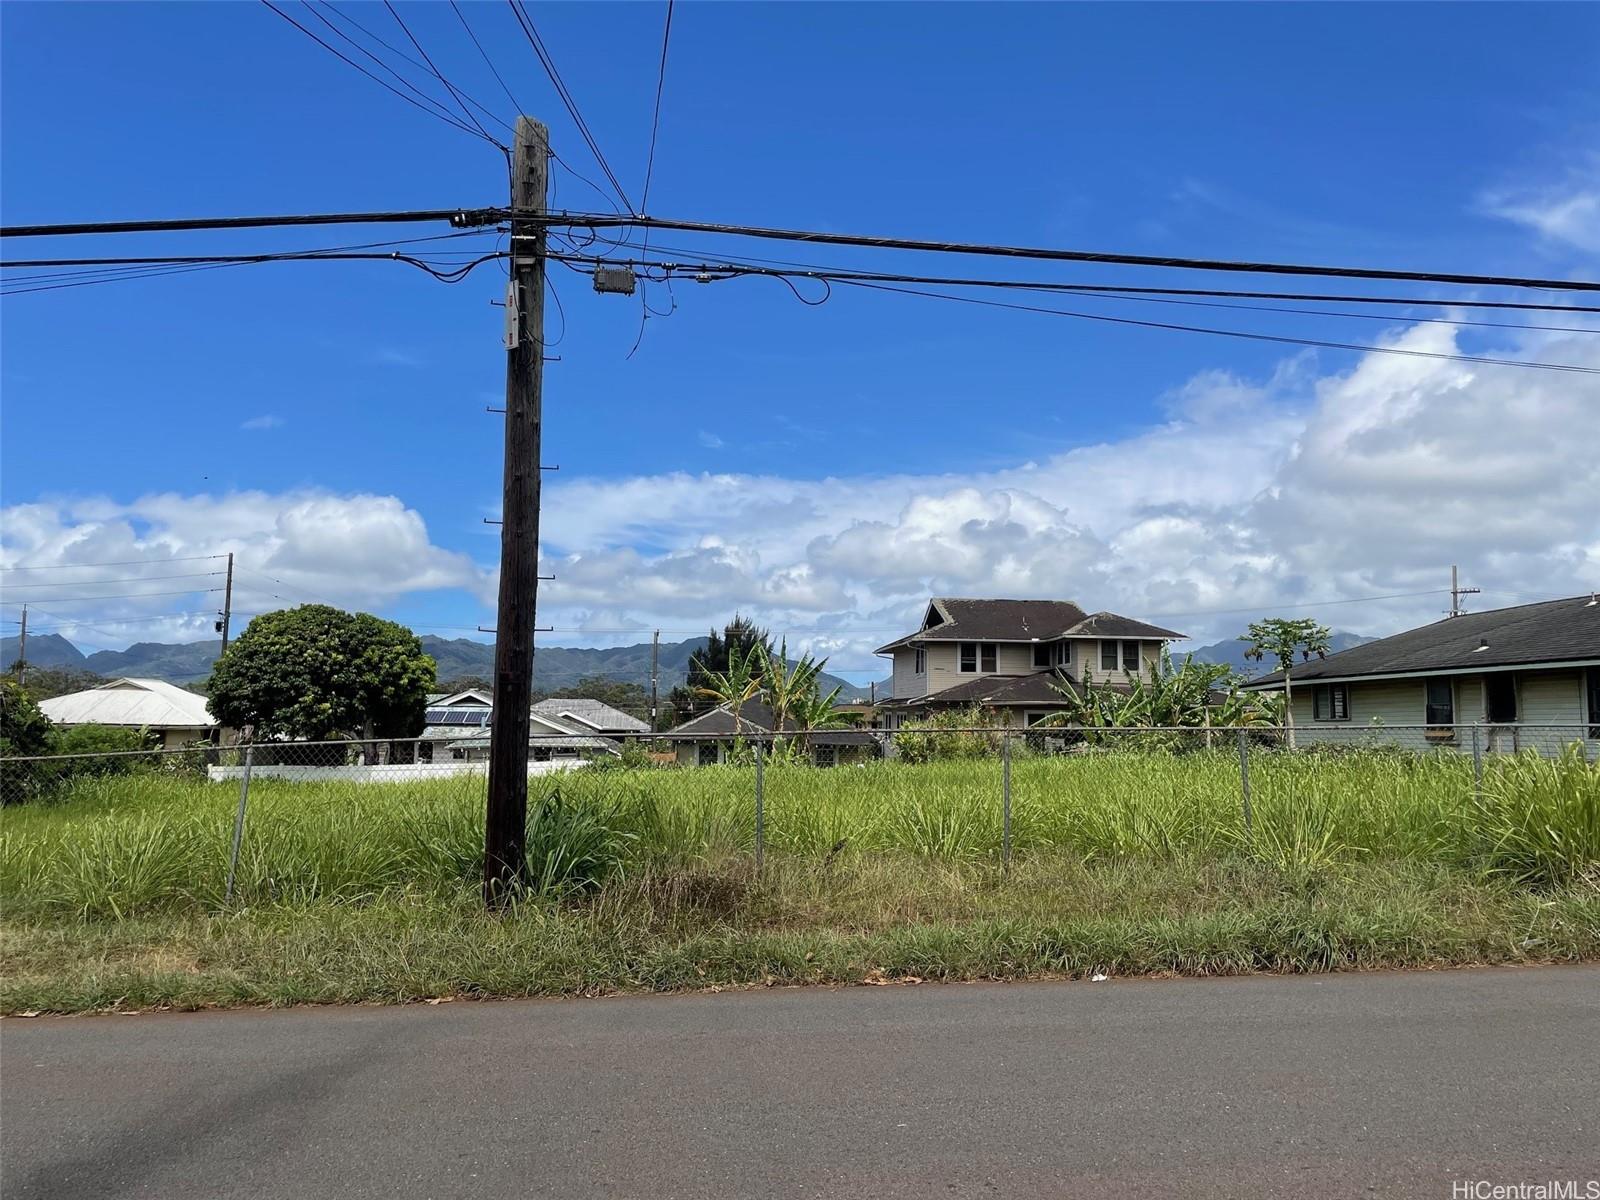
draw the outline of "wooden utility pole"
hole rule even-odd
[[[1457,617],[1464,614],[1461,605],[1461,597],[1479,593],[1481,589],[1475,587],[1469,588],[1459,587],[1458,566],[1452,564],[1451,605],[1450,617]]]
[[[221,638],[221,646],[220,653],[225,654],[229,644],[231,617],[231,595],[233,579],[234,557],[233,551],[227,554],[227,568],[226,572],[224,605],[221,616],[220,628]]]
[[[652,655],[650,683],[650,719],[651,731],[655,732],[659,730],[658,713],[658,677],[660,630],[656,629],[653,634],[652,645]]]
[[[18,671],[18,686],[25,686],[27,665],[26,660],[27,623],[28,614],[27,607],[24,603],[21,613],[19,644],[16,663]]]
[[[523,219],[512,218],[512,268],[507,297],[507,362],[500,573],[485,835],[484,900],[491,907],[505,902],[524,873],[530,720],[538,569],[545,235],[543,226],[524,215],[547,209],[548,131],[544,124],[522,115],[516,122],[511,206]]]

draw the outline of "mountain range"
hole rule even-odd
[[[1238,638],[1223,640],[1197,649],[1192,653],[1197,662],[1225,664],[1241,676],[1251,677],[1277,670],[1276,662],[1255,662],[1245,657],[1246,643]],[[1330,634],[1330,654],[1370,642],[1376,639],[1344,631],[1335,631]],[[1175,659],[1181,662],[1183,656],[1174,654]]]
[[[59,633],[30,636],[27,657],[30,665],[88,671],[107,677],[129,676],[164,679],[177,684],[191,684],[206,679],[219,651],[217,639],[185,644],[139,642],[121,651],[104,650],[86,655]],[[607,648],[540,647],[537,652],[535,683],[540,692],[557,693],[589,676],[649,687],[652,649],[650,642],[630,646]],[[494,646],[464,638],[446,639],[426,634],[420,638],[424,651],[434,657],[440,681],[471,677],[492,678]],[[707,645],[704,637],[659,645],[659,689],[662,695],[685,680],[691,654]],[[867,690],[825,673],[819,679],[824,693],[839,685],[842,699],[865,698]],[[17,656],[18,638],[8,637],[0,641],[0,670],[7,669]]]

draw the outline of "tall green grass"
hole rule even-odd
[[[1237,758],[1230,753],[1101,752],[1061,757],[1020,757],[1013,769],[1013,837],[1016,851],[1083,862],[1247,861],[1290,872],[1358,862],[1405,860],[1498,873],[1521,885],[1549,885],[1595,872],[1600,861],[1600,769],[1575,752],[1555,762],[1528,755],[1489,761],[1481,795],[1476,794],[1470,761],[1451,754],[1354,753],[1330,757],[1262,751],[1252,755],[1253,826],[1243,826]],[[0,809],[0,902],[7,911],[118,920],[165,908],[221,908],[237,785],[151,775],[76,779],[57,802]],[[462,777],[405,784],[362,785],[258,779],[253,783],[235,896],[238,905],[362,904],[396,891],[457,896],[475,888],[482,861],[483,779]],[[594,890],[653,864],[717,863],[750,855],[754,840],[753,770],[726,766],[693,769],[585,771],[534,781],[528,833],[530,871],[536,895],[554,899]],[[1002,846],[1000,768],[994,759],[918,764],[884,762],[825,770],[790,765],[769,767],[764,778],[769,853],[820,862],[855,856],[890,856],[914,872],[942,864],[994,864]]]

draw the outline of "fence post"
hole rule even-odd
[[[757,874],[763,873],[764,863],[764,743],[758,739],[754,743],[755,759],[755,862]]]
[[[1012,736],[1007,732],[1002,739],[1002,781],[1003,821],[1002,860],[1005,867],[1009,868],[1012,857],[1011,798],[1011,763]]]
[[[1247,736],[1243,728],[1237,730],[1237,744],[1241,775],[1243,821],[1247,837],[1251,836],[1253,823],[1250,781],[1249,777]]]
[[[1475,798],[1481,802],[1482,798],[1483,772],[1483,763],[1481,737],[1481,721],[1473,723],[1472,732],[1472,749],[1474,776],[1474,790]]]
[[[241,846],[253,760],[253,747],[254,729],[247,726],[244,731],[247,744],[245,750],[238,803],[233,830],[229,867],[225,891],[225,903],[231,904],[234,892],[237,866]]]

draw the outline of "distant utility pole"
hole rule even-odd
[[[544,124],[521,115],[516,122],[511,207],[525,219],[513,219],[510,243],[512,266],[507,295],[506,332],[507,361],[500,574],[488,780],[483,890],[486,906],[503,904],[524,872],[530,722],[538,569],[545,239],[544,227],[524,215],[546,211],[548,188],[548,130]]]
[[[233,579],[234,559],[233,551],[227,554],[227,563],[224,604],[218,629],[221,635],[221,646],[220,653],[225,655],[229,642],[231,619],[231,595]]]
[[[1481,590],[1477,587],[1463,588],[1459,586],[1458,566],[1452,564],[1451,575],[1452,580],[1451,589],[1451,608],[1449,616],[1453,618],[1465,614],[1461,604],[1461,597],[1474,594],[1479,594]]]
[[[27,606],[23,605],[21,615],[18,653],[17,657],[18,679],[19,686],[25,686],[27,665],[26,659],[27,623]]]
[[[660,630],[656,629],[653,634],[652,645],[652,650],[650,694],[650,723],[652,733],[659,729],[658,717],[658,678]]]

